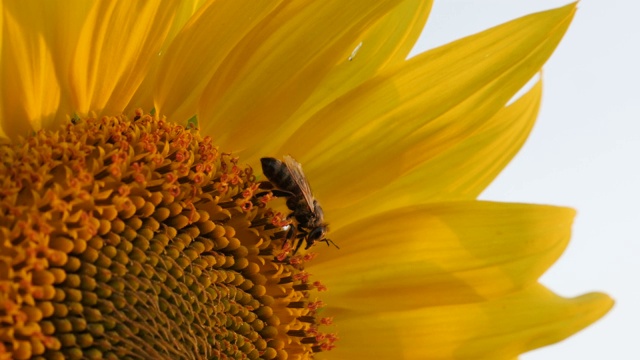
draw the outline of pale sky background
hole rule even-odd
[[[640,44],[640,0],[583,0],[567,34],[544,69],[544,93],[541,114],[528,141],[515,159],[481,197],[482,199],[570,206],[578,210],[571,243],[562,257],[540,280],[562,296],[573,296],[592,291],[604,291],[616,299],[616,306],[607,316],[589,328],[558,344],[528,353],[520,358],[527,360],[586,359],[640,359],[640,189]],[[422,51],[530,13],[567,4],[567,0],[436,0],[432,14],[417,49]]]

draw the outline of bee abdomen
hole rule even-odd
[[[266,158],[261,158],[262,170],[267,179],[280,189],[290,192],[296,195],[301,195],[300,190],[285,164],[281,161],[275,158],[265,157]]]

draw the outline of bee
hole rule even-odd
[[[328,228],[328,224],[324,222],[324,214],[322,208],[311,192],[310,186],[300,164],[288,154],[283,161],[269,157],[261,158],[262,169],[269,182],[279,189],[271,191],[275,197],[287,197],[286,205],[292,211],[287,218],[294,217],[298,224],[297,227],[290,226],[286,237],[287,241],[294,237],[298,242],[293,253],[294,255],[305,241],[307,250],[317,242],[331,243],[338,248],[330,239],[325,238]]]

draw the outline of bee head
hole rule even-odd
[[[312,246],[317,242],[324,242],[328,244],[326,245],[332,244],[339,249],[339,248],[332,240],[325,238],[326,234],[328,231],[328,224],[323,223],[313,229],[309,234],[307,240],[307,244],[305,249],[309,249]]]
[[[313,229],[309,234],[307,238],[307,242],[306,249],[310,248],[312,246],[318,241],[322,241],[324,238],[328,230],[328,226],[325,224],[320,224],[320,225],[314,228]]]

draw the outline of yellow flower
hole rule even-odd
[[[560,256],[569,239],[574,210],[549,206],[485,202],[475,199],[519,150],[535,121],[541,98],[540,81],[512,104],[508,101],[537,73],[563,36],[575,12],[575,4],[533,14],[405,60],[425,22],[432,2],[424,0],[218,1],[103,1],[27,2],[2,1],[2,59],[0,177],[0,358],[26,358],[42,354],[49,358],[304,358],[351,359],[512,359],[529,350],[557,342],[594,322],[612,307],[612,299],[596,292],[575,298],[561,298],[538,283],[539,276]],[[294,256],[288,251],[286,210],[260,182],[259,157],[291,154],[302,164],[331,228],[329,236],[341,249],[318,245]],[[156,115],[144,115],[138,108],[153,110]]]

